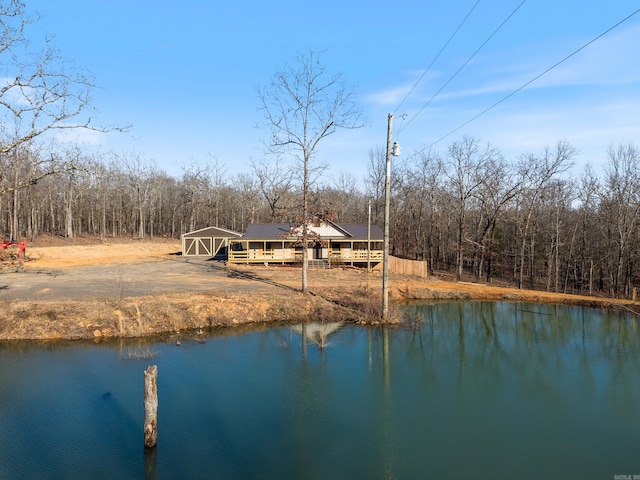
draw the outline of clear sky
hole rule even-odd
[[[42,15],[35,31],[54,35],[57,47],[65,57],[93,74],[98,87],[93,96],[101,124],[132,124],[130,134],[83,134],[83,140],[98,144],[103,151],[137,151],[171,175],[180,176],[182,165],[217,157],[230,174],[250,170],[250,161],[262,158],[261,140],[267,137],[267,130],[255,128],[262,122],[257,88],[266,85],[280,66],[293,62],[298,51],[324,51],[324,62],[331,73],[341,73],[354,87],[369,124],[363,129],[335,133],[318,146],[318,159],[329,163],[329,178],[345,172],[360,179],[365,175],[370,149],[385,146],[388,113],[394,112],[394,128],[405,160],[429,145],[444,154],[447,145],[467,134],[492,144],[510,159],[527,152],[538,152],[564,138],[580,151],[576,166],[603,163],[608,145],[638,141],[640,126],[640,13],[633,17],[482,116],[456,131],[461,126],[640,8],[638,0],[438,0],[326,0],[322,2],[291,1],[119,0],[27,0],[28,11]],[[469,17],[427,72],[429,65],[470,11]]]

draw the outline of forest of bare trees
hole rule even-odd
[[[320,213],[343,223],[366,223],[370,204],[373,223],[382,224],[385,182],[385,150],[373,147],[364,179],[344,173],[333,179],[324,176],[325,162],[311,163],[317,144],[338,128],[360,128],[360,113],[339,76],[324,77],[324,68],[313,51],[300,57],[300,70],[282,70],[259,95],[271,134],[267,157],[250,162],[242,173],[229,174],[226,165],[213,156],[184,165],[178,177],[168,175],[140,153],[96,153],[60,140],[56,133],[72,130],[122,131],[128,128],[95,126],[91,116],[92,77],[68,65],[47,39],[41,48],[33,48],[26,33],[32,23],[21,0],[8,0],[0,8],[0,61],[7,70],[0,89],[0,226],[4,239],[32,241],[42,236],[116,238],[178,237],[184,233],[213,225],[242,232],[250,222],[295,222]],[[634,297],[640,265],[640,151],[635,144],[612,145],[597,162],[604,167],[597,173],[589,167],[576,174],[572,166],[578,152],[567,141],[507,160],[496,147],[466,136],[450,143],[442,154],[421,150],[394,163],[392,174],[390,241],[392,255],[427,261],[431,273],[444,272],[457,278],[559,292]]]
[[[394,165],[392,175],[391,254],[428,262],[431,273],[446,272],[463,279],[560,292],[632,297],[640,272],[640,150],[633,144],[612,145],[604,155],[602,173],[598,175],[590,168],[571,174],[576,150],[565,141],[511,161],[504,158],[498,149],[468,136],[451,143],[442,157],[430,152],[419,152]],[[76,148],[54,154],[74,164],[74,168],[43,177],[27,188],[11,189],[37,174],[41,157],[50,157],[52,152],[25,144],[18,150],[1,154],[0,213],[0,226],[6,239],[34,239],[43,235],[71,238],[78,236],[148,238],[158,237],[179,238],[182,233],[213,225],[242,232],[250,222],[286,222],[299,217],[301,188],[290,168],[280,161],[263,160],[255,163],[245,172],[228,175],[226,166],[214,157],[182,167],[180,178],[169,176],[139,154],[84,157]],[[372,205],[372,222],[382,225],[384,196],[384,151],[380,148],[370,150],[367,174],[362,179],[346,174],[316,183],[309,193],[309,210],[332,213],[336,222],[367,223],[369,201]]]

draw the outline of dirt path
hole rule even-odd
[[[369,322],[379,318],[381,276],[379,272],[368,274],[364,269],[342,268],[309,271],[309,288],[317,295],[302,295],[297,290],[300,285],[300,269],[295,267],[229,266],[203,258],[180,256],[180,241],[135,241],[84,245],[44,246],[27,247],[28,260],[21,271],[0,274],[0,299],[4,305],[0,318],[0,340],[22,339],[93,338],[120,336],[141,336],[157,333],[259,322],[299,320],[303,318]],[[390,276],[391,302],[414,300],[498,300],[574,304],[602,308],[637,309],[631,302],[494,287],[470,283],[456,283],[437,280]]]
[[[217,291],[234,293],[256,291],[268,291],[280,285],[296,289],[300,286],[300,270],[292,267],[236,266],[228,267],[222,262],[212,261],[205,257],[181,257],[180,252],[181,246],[179,242],[136,242],[128,243],[43,247],[29,248],[28,259],[21,271],[0,274],[0,300],[43,300],[80,299],[94,297],[136,297],[172,293]],[[310,276],[310,288],[336,284],[352,287],[367,283],[367,278],[360,269],[340,270],[315,270]],[[380,281],[379,274],[371,276],[370,281],[375,283]]]

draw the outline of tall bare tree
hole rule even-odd
[[[479,212],[476,231],[473,241],[477,253],[474,257],[474,274],[479,280],[486,268],[487,282],[491,279],[491,268],[493,241],[498,220],[512,201],[518,194],[522,186],[522,178],[516,175],[512,166],[506,162],[501,155],[495,155],[485,166],[485,179],[474,194],[479,204]]]
[[[277,155],[273,161],[269,158],[264,158],[259,161],[252,161],[251,166],[258,180],[259,188],[261,192],[268,204],[272,222],[281,215],[282,211],[287,209],[286,201],[287,196],[290,192],[293,181],[293,170],[289,167],[284,166],[281,159]]]
[[[0,196],[31,187],[46,177],[64,172],[72,172],[78,167],[74,162],[55,154],[27,155],[26,151],[32,151],[36,140],[51,140],[60,133],[80,129],[88,129],[98,131],[126,130],[127,127],[105,128],[94,124],[91,114],[91,92],[94,87],[92,76],[72,66],[59,53],[50,37],[38,38],[32,26],[37,20],[29,16],[24,2],[20,0],[5,0],[0,3],[0,63],[3,69],[0,85],[0,155],[10,155],[16,164],[11,172],[4,169],[0,173]],[[18,207],[19,195],[14,193],[14,207]],[[10,173],[16,173],[9,181],[5,181]]]
[[[612,291],[613,295],[617,297],[622,293],[623,289],[629,287],[622,281],[625,258],[628,254],[640,220],[640,150],[633,144],[622,144],[609,147],[605,179],[604,191],[602,197],[602,208],[606,212],[605,220],[609,228],[613,246],[612,251],[615,255],[615,260],[611,268],[613,280]]]
[[[137,221],[138,238],[141,239],[145,237],[147,216],[152,199],[155,194],[156,182],[156,167],[154,162],[146,160],[141,154],[132,154],[122,159],[122,161],[125,167],[126,183],[125,187],[129,195],[132,202],[132,210],[136,214],[131,216],[138,220]],[[135,229],[132,227],[132,236]]]
[[[384,207],[385,182],[386,164],[386,149],[378,146],[368,152],[369,162],[367,165],[367,174],[365,178],[365,184],[367,193],[372,201],[373,213],[373,222],[378,224],[380,213]]]
[[[544,193],[554,179],[569,169],[577,152],[566,140],[558,141],[554,149],[547,146],[541,155],[528,154],[522,156],[518,168],[523,179],[522,197],[520,201],[522,217],[518,227],[521,239],[519,276],[518,287],[523,288],[527,242],[529,242],[529,269],[530,281],[533,282],[534,247],[534,238],[531,231],[534,220],[534,214],[540,203],[544,198]]]
[[[239,212],[239,215],[232,215],[232,224],[230,227],[234,230],[245,230],[248,223],[254,223],[259,213],[259,190],[256,179],[247,173],[242,172],[235,175],[231,182],[237,190],[235,195],[236,201],[234,205]]]
[[[270,130],[271,135],[266,144],[269,152],[276,155],[288,154],[293,156],[297,162],[302,194],[301,209],[301,239],[303,255],[302,262],[302,291],[307,292],[307,263],[310,234],[309,223],[310,219],[309,204],[310,187],[322,168],[312,162],[320,142],[341,128],[353,129],[363,126],[361,110],[354,97],[354,90],[348,86],[340,74],[330,75],[322,61],[321,54],[311,51],[304,53],[298,53],[293,66],[285,65],[273,76],[270,84],[258,91],[264,118],[265,127]]]
[[[445,173],[451,189],[451,193],[457,212],[458,225],[457,234],[456,279],[460,281],[463,271],[463,257],[465,237],[465,221],[469,203],[474,197],[481,186],[490,179],[493,173],[492,166],[500,155],[498,151],[489,145],[482,149],[477,139],[465,136],[461,141],[452,143],[448,148],[449,152]]]

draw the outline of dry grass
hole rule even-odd
[[[41,238],[36,246],[28,245],[27,250],[27,258],[31,261],[25,262],[25,268],[49,268],[60,269],[91,265],[123,265],[148,261],[155,261],[160,257],[180,252],[181,244],[179,240],[160,240],[156,239],[135,241],[109,241],[101,242],[97,239],[83,242],[79,239],[70,239],[71,244],[63,243],[55,237],[51,239],[52,245],[46,242],[47,237]]]
[[[129,298],[125,298],[117,308],[99,300],[70,300],[31,302],[7,302],[6,308],[0,313],[0,340],[19,339],[66,339],[128,337],[140,337],[153,334],[279,321],[288,322],[303,319],[334,320],[338,319],[351,320],[351,315],[340,315],[341,308],[316,296],[284,291],[277,296],[261,293],[252,294],[250,298],[240,294],[177,294]]]

